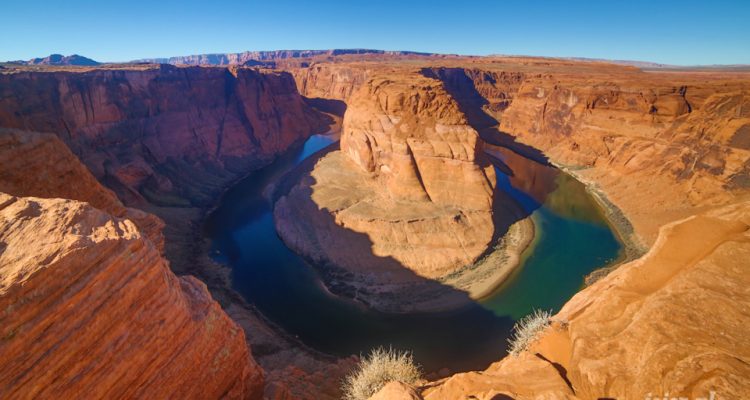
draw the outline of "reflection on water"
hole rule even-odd
[[[530,212],[537,228],[538,236],[522,258],[522,268],[496,293],[473,306],[446,313],[390,315],[368,310],[355,303],[330,295],[309,265],[284,245],[275,232],[270,204],[262,195],[264,189],[301,161],[335,142],[336,138],[316,134],[304,146],[291,151],[269,166],[252,174],[226,193],[217,209],[207,219],[205,231],[212,240],[212,252],[217,260],[232,266],[234,287],[268,317],[312,347],[331,354],[344,355],[361,353],[379,345],[412,350],[417,360],[430,372],[448,365],[454,371],[484,368],[505,354],[506,340],[514,319],[526,314],[533,308],[557,309],[580,288],[584,275],[617,255],[620,245],[581,184],[564,174],[500,149],[492,149],[513,173],[512,177],[500,173],[498,189],[506,191]]]

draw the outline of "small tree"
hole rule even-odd
[[[344,379],[342,388],[345,400],[367,400],[385,386],[389,381],[397,381],[408,384],[413,384],[421,378],[421,372],[419,366],[415,364],[411,353],[397,351],[391,348],[387,349],[380,347],[371,351],[369,355],[362,358],[357,368]]]

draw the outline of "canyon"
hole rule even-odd
[[[411,284],[424,284],[426,292],[472,302],[471,290],[443,278],[479,260],[493,239],[529,228],[513,206],[496,213],[497,178],[489,163],[492,145],[564,170],[585,184],[607,214],[626,247],[623,262],[601,271],[553,317],[553,323],[523,354],[498,361],[483,371],[459,373],[415,386],[388,385],[380,398],[626,398],[663,395],[747,397],[750,356],[745,326],[750,297],[746,289],[750,195],[750,77],[739,71],[649,71],[607,63],[525,57],[460,57],[402,53],[281,53],[267,55],[277,68],[132,64],[73,68],[16,66],[0,72],[0,181],[0,265],[3,339],[0,358],[13,367],[0,374],[0,393],[12,397],[91,393],[111,397],[147,397],[334,398],[338,395],[338,381],[351,367],[351,360],[320,355],[281,332],[231,288],[231,271],[211,260],[199,227],[204,214],[229,185],[316,133],[324,132],[342,118],[340,150],[330,151],[299,174],[286,176],[288,189],[273,207],[277,230],[290,248],[317,262],[328,262],[344,270],[334,280],[355,282],[354,297],[372,307],[401,312]],[[544,193],[506,158],[513,184],[544,201]],[[169,60],[178,64],[243,64],[256,56]],[[372,273],[385,264],[386,274]]]

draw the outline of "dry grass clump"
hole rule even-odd
[[[381,347],[371,351],[369,355],[362,358],[357,368],[344,379],[342,388],[345,400],[366,400],[383,388],[389,381],[397,381],[408,384],[414,384],[421,376],[420,368],[415,364],[411,353],[398,351],[391,348],[387,349]]]
[[[512,336],[508,341],[510,345],[508,352],[515,357],[528,348],[528,347],[535,339],[538,334],[551,324],[551,311],[534,310],[532,313],[524,317],[515,323]]]

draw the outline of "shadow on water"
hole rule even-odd
[[[617,259],[622,246],[600,208],[586,190],[585,185],[559,170],[527,159],[505,148],[488,145],[486,151],[501,160],[513,173],[509,175],[498,174],[498,186],[509,193],[526,209],[531,210],[531,217],[535,227],[535,239],[522,257],[520,266],[509,279],[498,288],[492,295],[482,299],[481,304],[498,315],[505,315],[517,319],[526,315],[536,308],[557,311],[574,294],[582,288],[584,277],[595,269],[602,267]]]

